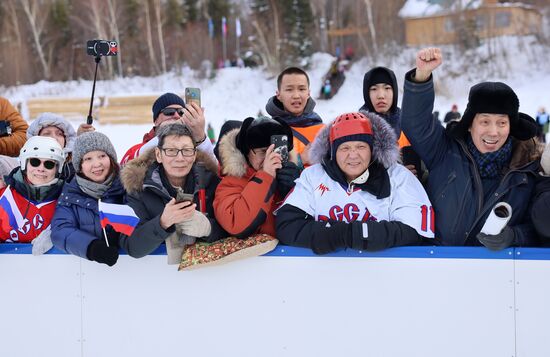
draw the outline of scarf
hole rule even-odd
[[[79,187],[85,194],[95,199],[100,199],[104,194],[111,186],[115,178],[115,174],[113,173],[102,183],[97,183],[80,176],[81,175],[75,175],[76,180]]]
[[[471,135],[467,135],[467,148],[473,157],[479,172],[481,179],[493,179],[498,177],[502,174],[504,169],[508,167],[512,156],[512,141],[509,137],[504,145],[497,151],[486,153],[481,153],[477,148],[473,142]]]
[[[14,188],[15,190],[22,194],[26,192],[26,198],[32,201],[36,202],[40,202],[52,199],[57,199],[60,193],[55,193],[63,186],[63,181],[56,178],[49,182],[45,184],[39,185],[33,185],[23,176],[23,172],[19,169],[13,174]]]
[[[298,116],[295,116],[285,110],[282,103],[274,96],[269,99],[269,100],[266,106],[266,110],[268,114],[275,118],[279,118],[292,127],[307,127],[319,124],[322,124],[322,120],[317,113],[313,112],[316,102],[311,98],[309,98],[302,114]]]

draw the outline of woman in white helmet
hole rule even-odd
[[[65,159],[65,155],[59,143],[54,138],[39,136],[35,136],[30,138],[20,150],[19,167],[4,178],[7,186],[0,190],[0,242],[28,243],[33,241],[33,253],[38,254],[43,253],[51,248],[50,233],[50,223],[55,211],[56,203],[63,186],[63,180],[59,179]],[[35,241],[38,236],[40,240]]]

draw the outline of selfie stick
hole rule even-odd
[[[93,83],[93,87],[92,91],[90,104],[89,111],[87,118],[87,124],[92,124],[93,122],[92,112],[94,97],[96,82],[98,67],[99,63],[101,59],[101,56],[96,56],[95,58],[95,62],[96,64],[94,78]]]

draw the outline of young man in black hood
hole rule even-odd
[[[398,144],[403,156],[403,164],[420,179],[422,179],[423,173],[419,156],[413,151],[410,143],[405,135],[401,130],[401,109],[397,106],[398,96],[398,90],[396,77],[393,71],[385,67],[374,67],[365,74],[363,84],[363,95],[365,103],[359,110],[376,113],[388,122],[393,129],[398,139]]]

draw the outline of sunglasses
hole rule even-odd
[[[165,108],[161,110],[161,114],[162,113],[167,116],[172,116],[177,112],[180,117],[183,116],[184,112],[183,108]]]
[[[39,167],[42,162],[44,167],[44,168],[50,170],[51,170],[56,167],[57,162],[50,160],[45,160],[43,161],[37,158],[31,158],[30,157],[29,162],[32,167]]]

